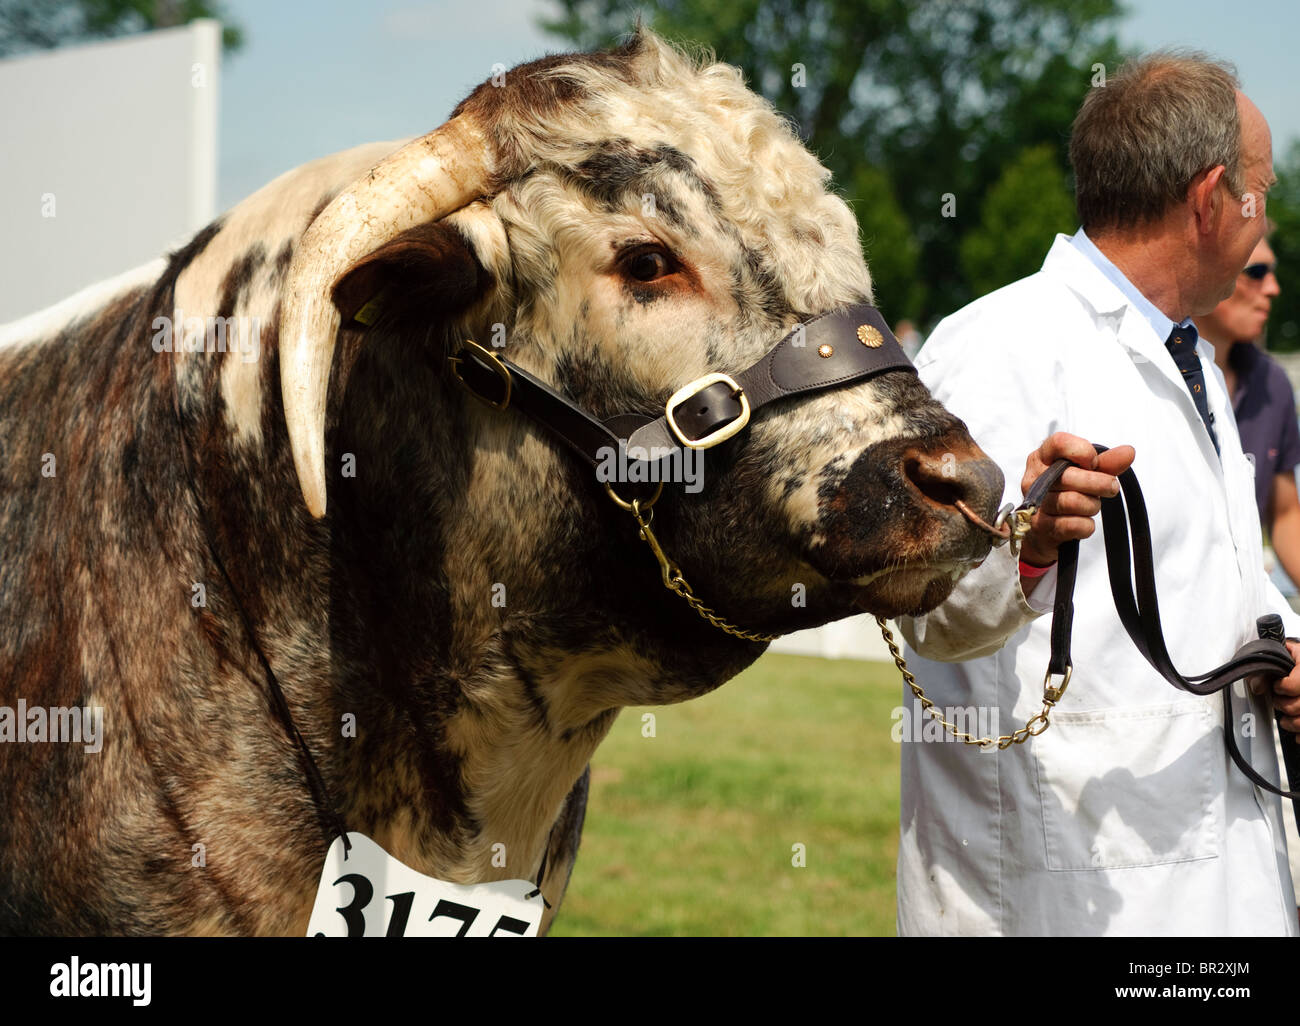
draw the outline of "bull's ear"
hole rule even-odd
[[[492,279],[461,232],[443,220],[411,228],[355,262],[335,282],[331,296],[346,328],[372,327],[379,319],[395,326],[411,316],[427,326],[431,318],[455,316],[479,300],[492,285]]]

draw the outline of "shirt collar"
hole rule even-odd
[[[1132,305],[1151,325],[1161,342],[1166,341],[1175,327],[1194,328],[1189,317],[1178,324],[1173,321],[1145,297],[1127,278],[1095,245],[1081,227],[1069,241],[1073,248],[1086,258],[1111,282],[1115,285]]]

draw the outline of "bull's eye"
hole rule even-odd
[[[627,275],[640,282],[650,282],[668,275],[672,269],[671,261],[663,250],[656,248],[643,248],[630,253],[624,260],[624,265]]]

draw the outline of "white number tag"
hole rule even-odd
[[[537,936],[544,908],[541,896],[525,897],[537,889],[529,880],[509,880],[466,886],[438,880],[418,872],[390,856],[383,848],[361,833],[348,832],[351,849],[345,860],[343,838],[336,838],[328,850],[307,932],[307,936],[471,936]]]

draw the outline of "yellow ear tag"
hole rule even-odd
[[[381,290],[362,306],[353,316],[353,321],[367,327],[375,323],[382,308],[386,290]]]

